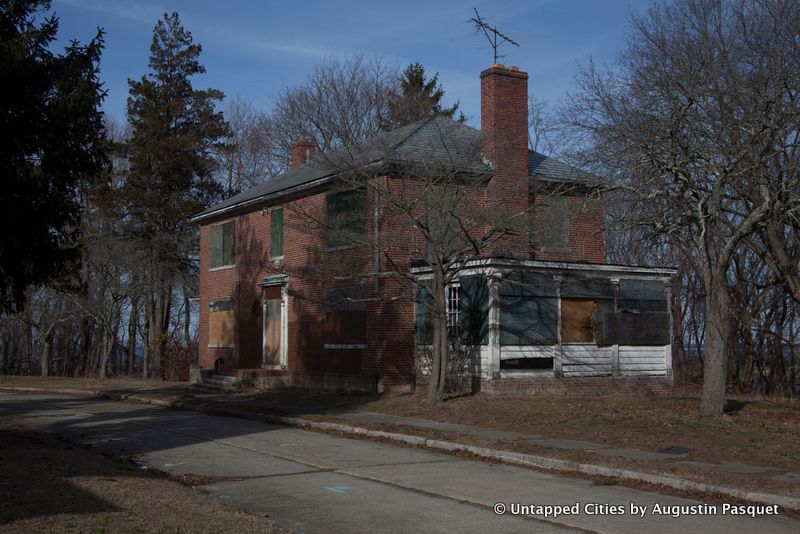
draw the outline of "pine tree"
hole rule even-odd
[[[130,169],[124,192],[130,218],[129,233],[144,248],[149,261],[144,268],[148,290],[146,312],[150,338],[151,364],[156,375],[159,371],[162,352],[166,342],[173,289],[196,273],[197,238],[195,228],[189,221],[190,217],[218,200],[222,192],[214,177],[214,160],[212,150],[229,131],[221,112],[214,107],[224,96],[222,92],[212,89],[199,90],[193,87],[191,78],[206,71],[199,61],[201,45],[193,43],[191,33],[182,27],[178,13],[172,12],[158,22],[154,30],[149,66],[151,72],[138,81],[129,80],[128,118],[132,128],[132,136],[127,145]]]
[[[44,284],[63,273],[65,266],[77,257],[80,215],[79,188],[81,182],[98,174],[106,164],[102,117],[100,105],[104,95],[98,76],[98,64],[103,45],[103,32],[99,29],[96,37],[85,47],[73,41],[62,54],[54,54],[49,48],[57,36],[58,20],[53,16],[45,18],[43,12],[49,8],[48,1],[4,2],[0,2],[0,175],[3,181],[3,191],[0,197],[0,296],[0,311],[16,310],[24,304],[26,289],[31,285]]]
[[[408,64],[399,81],[399,91],[392,94],[389,101],[389,120],[386,129],[394,129],[434,115],[442,115],[453,118],[459,107],[459,101],[449,107],[443,107],[441,102],[445,92],[439,83],[437,72],[431,79],[426,79],[424,66],[418,62]],[[459,113],[459,121],[463,122],[465,118],[463,113]]]

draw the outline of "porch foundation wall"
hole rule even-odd
[[[492,395],[554,395],[571,396],[626,395],[651,395],[658,396],[671,394],[673,387],[673,378],[666,376],[610,377],[581,377],[555,378],[551,377],[521,378],[509,378],[489,380],[480,380],[477,385],[481,393]]]

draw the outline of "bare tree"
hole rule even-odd
[[[230,133],[223,143],[216,148],[219,165],[220,182],[223,186],[227,194],[237,193],[251,188],[262,183],[272,176],[284,171],[286,166],[274,158],[271,150],[274,145],[272,121],[266,113],[257,109],[248,101],[237,97],[225,102],[223,113],[229,125]]]
[[[389,103],[398,79],[397,68],[386,64],[378,59],[357,55],[343,59],[332,58],[316,65],[301,86],[294,88],[286,88],[278,95],[270,118],[273,136],[272,155],[274,160],[288,167],[291,144],[299,140],[312,140],[321,151],[328,151],[345,146],[353,146],[378,132],[387,121]]]
[[[658,233],[668,235],[694,253],[703,289],[704,337],[704,374],[701,416],[718,417],[722,414],[726,387],[728,351],[732,349],[730,269],[737,252],[772,221],[781,227],[796,216],[800,177],[796,171],[800,112],[797,93],[800,88],[800,44],[795,37],[800,33],[800,11],[794,1],[739,1],[681,0],[674,4],[653,6],[645,16],[633,17],[628,49],[621,56],[617,67],[604,73],[591,64],[580,74],[578,90],[565,116],[582,149],[582,159],[613,179],[619,189],[626,192],[633,209],[623,218],[625,223],[644,225]]]

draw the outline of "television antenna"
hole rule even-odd
[[[505,43],[509,43],[517,47],[521,46],[517,42],[497,30],[496,26],[490,25],[482,19],[477,10],[477,8],[474,8],[475,16],[468,21],[474,23],[475,27],[475,33],[483,32],[489,41],[493,49],[494,57],[494,63],[497,63],[499,58],[506,57],[503,55],[498,55],[497,51],[499,46]],[[501,40],[498,42],[498,37]]]

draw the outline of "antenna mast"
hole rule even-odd
[[[506,56],[499,56],[497,50],[499,46],[505,43],[509,43],[515,46],[519,47],[519,44],[509,37],[498,31],[496,27],[490,25],[482,19],[477,10],[477,8],[474,8],[476,17],[471,18],[469,22],[475,23],[475,32],[476,34],[483,31],[493,49],[494,55],[494,63],[498,63],[498,59]],[[500,38],[500,42],[498,42],[498,37]]]

